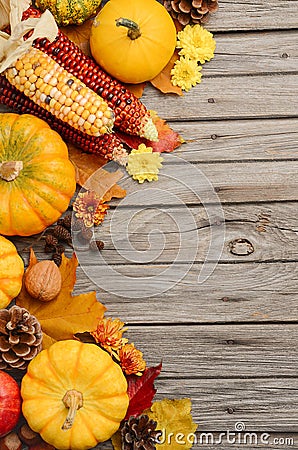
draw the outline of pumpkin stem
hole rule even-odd
[[[14,180],[18,177],[20,173],[23,168],[23,162],[21,161],[8,161],[0,163],[0,177],[1,179],[9,182]]]
[[[83,396],[81,392],[74,390],[71,390],[67,391],[62,400],[66,408],[70,408],[69,409],[66,419],[62,426],[62,430],[69,430],[72,426],[74,422],[76,411],[82,407],[83,405]]]
[[[127,28],[128,28],[127,36],[132,40],[134,40],[140,37],[141,36],[141,32],[138,24],[130,19],[124,18],[120,17],[122,18],[117,19],[116,22],[116,26],[123,26]]]

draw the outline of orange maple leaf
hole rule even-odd
[[[24,283],[21,291],[16,300],[17,305],[26,309],[37,318],[41,325],[43,333],[43,349],[47,348],[55,342],[61,340],[72,339],[75,333],[78,333],[95,330],[99,319],[103,318],[106,307],[96,300],[96,292],[91,292],[75,296],[71,295],[76,281],[76,270],[78,262],[74,253],[71,259],[62,256],[62,262],[59,269],[62,277],[62,287],[60,292],[56,298],[49,302],[42,302],[30,296],[25,287]],[[31,249],[28,270],[38,262],[33,249]]]
[[[171,81],[171,71],[177,59],[179,58],[178,51],[176,50],[168,63],[164,68],[154,79],[150,80],[150,82],[155,88],[159,90],[163,93],[172,93],[177,94],[181,96],[183,95],[183,93],[180,87],[176,86],[173,85]]]
[[[68,143],[69,157],[75,168],[76,176],[76,181],[79,185],[95,192],[101,197],[103,202],[110,201],[112,197],[120,198],[124,198],[127,192],[117,184],[117,181],[121,179],[122,175],[122,171],[110,172],[100,168],[108,162],[102,156],[85,153],[80,150],[71,144]],[[92,177],[91,176],[96,172],[98,173]]]

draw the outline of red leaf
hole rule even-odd
[[[159,139],[157,143],[137,136],[132,136],[118,130],[115,133],[121,141],[130,147],[130,148],[137,149],[140,144],[143,143],[148,147],[152,147],[153,152],[172,152],[176,148],[180,146],[184,141],[182,137],[176,132],[172,130],[165,120],[161,119],[155,112],[151,111],[152,119],[158,131],[158,135]]]
[[[141,377],[135,375],[131,375],[127,376],[128,388],[127,392],[130,399],[129,405],[125,419],[127,419],[131,416],[137,416],[142,413],[145,409],[150,408],[152,404],[152,401],[156,392],[154,385],[154,381],[156,377],[160,374],[162,366],[162,363],[155,367],[151,367],[146,369]]]

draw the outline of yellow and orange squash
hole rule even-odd
[[[173,21],[165,7],[155,0],[109,0],[96,17],[91,28],[90,45],[92,55],[99,65],[116,78],[126,83],[138,83],[150,80],[160,73],[169,61],[175,49],[176,43],[176,29]]]
[[[17,250],[13,243],[4,237],[0,235],[0,309],[7,307],[11,301],[13,299],[18,295],[21,289],[24,270],[24,264],[22,258],[18,255]]]
[[[22,381],[21,394],[23,401],[22,407],[23,413],[30,427],[41,435],[44,440],[58,449],[64,450],[71,449],[82,450],[92,448],[99,442],[107,441],[118,429],[127,411],[129,400],[127,393],[127,382],[119,365],[113,361],[109,354],[94,344],[87,344],[72,340],[66,340],[57,342],[47,349],[39,353],[29,364],[27,372]]]
[[[67,208],[75,190],[76,185],[75,178],[75,170],[68,157],[68,150],[66,145],[58,134],[52,130],[47,123],[40,119],[27,114],[21,115],[10,113],[2,113],[0,117],[0,233],[4,235],[13,235],[28,236],[39,233],[56,221]]]

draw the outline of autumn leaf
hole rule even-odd
[[[153,114],[153,121],[158,131],[158,135],[159,139],[158,142],[150,142],[150,146],[153,150],[153,152],[171,152],[178,147],[184,142],[183,138],[176,132],[172,130],[170,126],[166,122],[166,121],[162,119],[155,113],[151,112]]]
[[[82,333],[86,331],[92,331],[96,329],[98,320],[102,318],[106,309],[101,303],[97,301],[95,292],[91,292],[74,296],[72,294],[76,279],[76,270],[78,262],[74,253],[71,260],[62,255],[62,262],[59,268],[62,278],[62,287],[60,292],[56,298],[49,302],[42,302],[31,297],[23,284],[22,290],[16,300],[17,305],[26,309],[37,318],[41,325],[43,333],[43,348],[47,348],[55,342],[59,340],[72,339],[75,333]],[[28,270],[38,262],[32,248],[30,254],[30,258]]]
[[[161,430],[162,434],[158,439],[160,443],[156,445],[157,450],[186,450],[191,448],[194,438],[194,434],[197,428],[197,424],[194,423],[191,413],[191,400],[187,398],[183,399],[175,399],[173,400],[167,399],[160,401],[154,402],[150,409],[143,412],[157,422],[156,430]]]
[[[146,82],[142,82],[144,83],[132,84],[124,84],[124,86],[138,98],[141,98],[145,87],[146,86]]]
[[[182,90],[179,86],[174,86],[171,81],[171,71],[176,61],[179,57],[178,55],[178,51],[176,50],[173,54],[170,60],[166,66],[164,68],[154,79],[150,80],[150,82],[155,88],[159,90],[163,93],[173,93],[182,96],[183,94]]]
[[[122,440],[120,431],[118,430],[111,438],[112,443],[114,450],[122,450]]]
[[[127,376],[128,388],[127,392],[130,400],[128,409],[126,415],[126,420],[131,416],[137,416],[152,405],[152,401],[156,392],[156,390],[153,383],[156,377],[160,374],[162,366],[161,362],[157,367],[151,367],[146,369],[141,377],[134,375]]]
[[[155,111],[150,111],[151,116],[154,123],[158,131],[158,142],[154,142],[137,136],[128,135],[118,130],[115,132],[119,139],[127,145],[133,149],[137,149],[140,144],[143,143],[148,147],[152,147],[154,152],[171,152],[185,142],[182,137],[169,126],[166,121],[160,118]]]
[[[122,178],[122,172],[118,171],[110,173],[100,168],[108,162],[105,159],[98,155],[84,153],[73,145],[69,144],[68,146],[69,152],[69,157],[73,164],[76,172],[76,182],[83,187],[94,191],[101,197],[103,202],[110,201],[112,197],[120,198],[124,198],[126,194],[125,190],[115,183]],[[97,173],[90,180],[90,178],[96,171]]]

